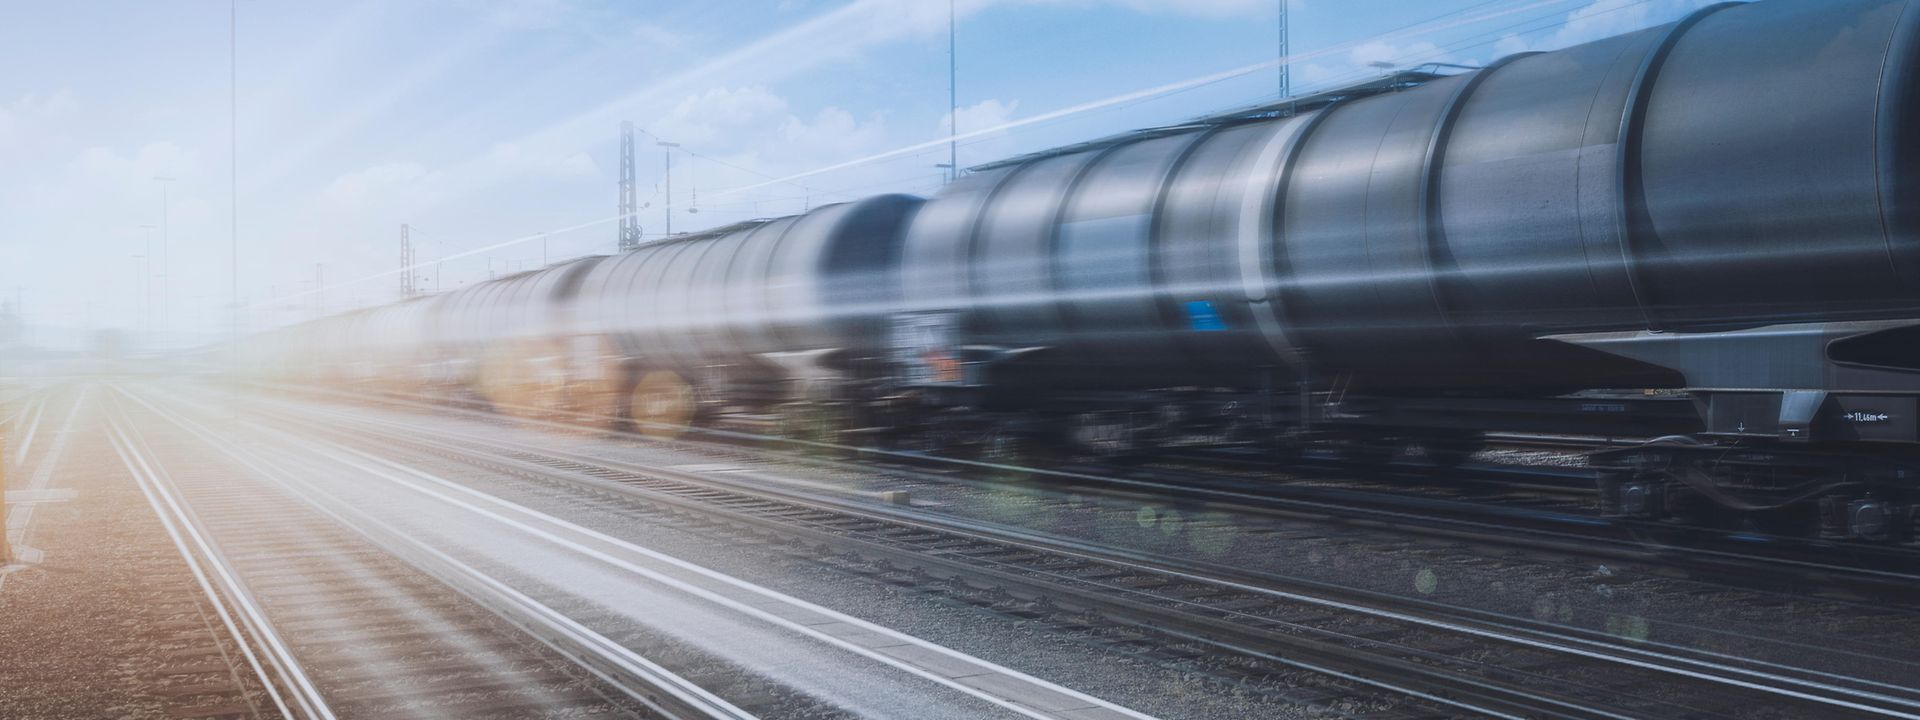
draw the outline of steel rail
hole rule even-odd
[[[730,478],[675,469],[624,463],[505,441],[480,442],[450,438],[470,451],[499,453],[504,450],[700,485],[899,524],[909,524],[940,532],[970,535],[989,542],[1014,542],[1042,552],[1077,555],[1104,562],[1126,564],[1195,581],[1213,583],[1401,621],[1569,654],[1853,710],[1907,718],[1920,717],[1920,700],[1720,663],[1707,658],[1691,657],[1608,642],[1596,636],[1580,637],[1556,630],[1520,627],[1491,618],[1440,620],[1359,604],[1267,589],[1254,578],[1227,579],[1219,576],[1229,569],[1214,568],[1207,574],[1192,572],[1195,562],[1097,546],[983,523],[956,522],[820,494],[747,483]],[[448,438],[448,434],[375,420],[397,431]],[[1392,601],[1406,604],[1414,601],[1368,593],[1370,602]],[[1896,689],[1874,681],[1857,681],[1865,685]],[[1445,608],[1458,615],[1459,608]]]
[[[1057,717],[1052,711],[1025,706],[1021,702],[1000,696],[993,689],[961,682],[971,675],[951,677],[879,652],[811,626],[795,623],[781,615],[693,586],[658,572],[631,558],[666,564],[766,598],[772,599],[929,650],[1018,682],[1031,685],[1115,715],[1142,720],[1152,720],[1151,716],[1004,666],[997,665],[903,633],[788,596],[488,495],[406,466],[335,443],[325,444],[387,466],[389,471],[335,458],[359,469],[401,483],[403,487],[442,500],[676,589],[967,694],[1036,720]],[[393,471],[408,473],[428,483],[474,498],[467,501],[391,475]],[[321,442],[280,432],[291,441]],[[524,516],[532,522],[518,521],[512,516]]]
[[[1010,533],[1000,532],[994,537],[980,536],[978,527],[957,528],[937,523],[919,522],[925,518],[902,519],[894,516],[885,520],[898,524],[910,524],[939,532],[954,534],[969,534],[981,539],[1002,544],[1019,544],[1056,555],[1075,555],[1114,564],[1114,554],[1108,549],[1086,547],[1062,548],[1059,544],[1047,539],[1023,538],[1017,542],[1008,540]],[[1168,617],[1162,612],[1142,623],[1160,628],[1187,626],[1193,628],[1192,639],[1235,651],[1271,658],[1272,654],[1249,648],[1226,646],[1216,638],[1230,637],[1236,632],[1244,633],[1248,628],[1242,626],[1209,622],[1194,623],[1191,617]],[[937,558],[929,560],[922,554],[889,553],[885,548],[863,547],[866,552],[912,566],[934,565],[943,574],[979,577],[983,572],[967,563]],[[596,482],[589,476],[572,480],[631,495],[648,493],[631,486],[600,480]],[[1432,688],[1434,692],[1404,687],[1393,689],[1419,697],[1433,697],[1440,693],[1459,693],[1462,689],[1458,684],[1448,683]],[[1552,700],[1543,708],[1538,702],[1539,698],[1523,699],[1512,708],[1519,714],[1550,712],[1554,705]],[[1119,605],[1129,612],[1154,614],[1157,610],[1136,604],[1105,599],[1102,603],[1108,611]],[[1029,583],[1003,573],[985,572],[996,582],[1009,587],[1017,587]],[[846,546],[857,541],[834,537],[832,533],[814,533],[810,540]],[[1403,616],[1392,619],[1413,622],[1422,622],[1432,627],[1460,632],[1476,632],[1469,628],[1448,628],[1423,618]],[[647,499],[674,502],[711,514],[722,512],[680,499],[650,497]],[[712,478],[702,478],[695,481],[702,485],[727,487],[729,491],[738,492],[742,489],[735,483],[724,481],[714,483]],[[771,493],[782,496],[781,502],[816,503],[820,498],[801,498],[779,491]],[[1552,713],[1561,716],[1590,717],[1610,717],[1610,713],[1602,711],[1591,713]],[[655,475],[689,475],[683,472],[646,467],[643,472]],[[1376,609],[1351,606],[1340,609],[1371,613],[1379,617],[1388,617]],[[1220,584],[1219,579],[1184,573],[1185,579]],[[1476,630],[1484,637],[1512,642],[1516,640],[1485,630]],[[446,446],[454,455],[469,454],[475,447]],[[734,518],[748,524],[770,525],[765,518]],[[1427,668],[1401,665],[1389,669],[1396,671],[1422,672]],[[1061,591],[1059,587],[1033,588],[1037,593],[1058,595]],[[1161,573],[1170,571],[1165,565],[1154,567],[1133,563],[1137,567]],[[586,458],[577,458],[604,467],[622,465]],[[1272,594],[1273,592],[1242,583],[1238,588]],[[1501,710],[1485,707],[1466,706],[1479,711],[1502,714]],[[528,449],[532,452],[551,457],[557,454],[550,450]],[[394,434],[384,433],[379,436],[390,444],[395,438]],[[854,514],[861,511],[850,512],[842,506],[833,510],[845,514]],[[1319,601],[1315,598],[1293,597],[1289,600]],[[1345,677],[1353,674],[1334,670],[1332,674]],[[1550,648],[1578,654],[1578,649]],[[535,472],[553,473],[552,468],[541,468]],[[1596,657],[1615,662],[1621,662],[1618,658]],[[1368,669],[1376,673],[1384,668],[1375,666]],[[400,431],[404,428],[388,426]],[[413,429],[417,433],[427,432]]]
[[[283,716],[330,720],[336,717],[269,620],[203,527],[165,480],[137,431],[127,432],[124,417],[114,417],[110,426],[110,441],[145,496],[198,583]],[[279,684],[262,667],[247,638],[261,644]],[[239,612],[245,634],[236,627],[225,606],[230,602]],[[292,709],[276,686],[283,686],[292,697]]]
[[[175,548],[187,566],[196,584],[212,606],[215,614],[282,717],[293,717],[279,689],[262,666],[246,635],[237,627],[219,592],[212,584],[203,568],[158,497],[149,485],[150,481],[130,456],[115,426],[109,437],[110,445],[136,482]],[[259,717],[258,707],[251,696],[246,696],[242,689],[243,696],[255,717]],[[221,656],[231,662],[230,658],[222,646]]]
[[[755,716],[565,616],[560,612],[351,505],[331,500],[279,463],[222,438],[199,423],[122,389],[128,397],[284,490],[327,517],[362,536],[491,611],[665,717],[680,720],[754,720]]]
[[[695,428],[701,435],[718,439],[665,439],[570,421],[515,417],[513,421],[564,432],[597,431],[641,442],[668,443],[751,451],[813,466],[873,471],[875,466],[802,454],[788,448],[845,453],[856,459],[885,463],[883,471],[905,477],[952,482],[982,482],[941,475],[927,467],[1022,473],[1109,493],[1139,492],[1276,512],[1312,512],[1337,517],[1416,525],[1443,536],[1464,534],[1482,540],[1524,533],[1530,547],[1622,560],[1648,561],[1647,544],[1633,538],[1567,529],[1620,525],[1616,520],[1454,500],[1416,502],[1400,495],[1355,490],[1338,491],[1293,487],[1280,482],[1256,492],[1217,483],[1198,485],[1065,469],[1039,468],[769,436],[726,430]],[[1683,551],[1687,561],[1711,570],[1758,569],[1799,572],[1832,581],[1904,588],[1920,580],[1920,572],[1884,569],[1890,566],[1913,567],[1911,559],[1920,555],[1903,549],[1792,538],[1772,538],[1770,546],[1784,546],[1796,553],[1871,553],[1875,563],[1840,566],[1780,553],[1764,554],[1730,548],[1751,545],[1751,537],[1709,528],[1685,528],[1649,523],[1626,528],[1654,531],[1678,530],[1709,535],[1723,542],[1713,547],[1686,546],[1662,549]],[[354,400],[390,403],[437,413],[451,411],[485,420],[501,421],[499,413],[426,400],[301,386],[254,383],[258,386],[315,393]],[[1422,512],[1414,505],[1446,502],[1445,512]],[[575,413],[596,423],[607,418]],[[761,442],[777,442],[781,447],[754,447]],[[1564,528],[1542,527],[1543,520]]]

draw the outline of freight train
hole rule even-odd
[[[893,194],[673,237],[620,255],[590,258],[266,333],[246,343],[250,367],[280,378],[477,398],[508,412],[586,412],[656,433],[755,418],[808,438],[1014,459],[1052,453],[1122,455],[1181,445],[1224,444],[1257,449],[1282,462],[1314,447],[1377,460],[1417,446],[1436,464],[1457,463],[1500,429],[1658,438],[1596,455],[1603,506],[1611,515],[1815,533],[1871,541],[1914,541],[1920,517],[1920,114],[1920,3],[1900,0],[1770,0],[1707,6],[1677,22],[1557,51],[1515,55],[1475,70],[1424,67],[1333,90],[978,166],[928,199]]]

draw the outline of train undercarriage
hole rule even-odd
[[[1489,445],[1491,432],[1608,440],[1577,450],[1596,477],[1595,497],[1600,514],[1648,524],[1884,543],[1920,543],[1920,446],[1915,411],[1920,395],[1906,346],[1912,323],[1785,326],[1687,336],[1579,337],[1612,353],[1656,363],[1724,388],[1594,390],[1527,394],[1358,390],[1343,380],[1283,382],[1270,378],[1227,384],[1120,390],[1052,384],[1000,373],[1021,354],[989,351],[931,352],[919,347],[898,357],[849,362],[818,353],[773,358],[755,366],[676,371],[638,366],[597,344],[583,357],[527,349],[510,362],[437,373],[442,397],[479,397],[505,414],[592,417],[656,436],[676,436],[693,427],[726,429],[829,446],[903,451],[1019,466],[1124,463],[1179,450],[1233,448],[1279,467],[1333,460],[1356,468],[1383,467],[1401,457],[1437,471],[1456,468]],[[1730,358],[1767,357],[1767,378],[1744,377]],[[1873,339],[1874,356],[1835,340]],[[965,362],[938,362],[950,354]]]
[[[1670,526],[1879,543],[1920,543],[1920,497],[1911,489],[1920,472],[1920,458],[1885,444],[1784,441],[1750,434],[1708,432],[1713,394],[1646,390],[1588,391],[1550,397],[1343,394],[1324,389],[1262,393],[1210,388],[1183,388],[1149,392],[1014,393],[983,387],[897,388],[878,383],[834,386],[837,392],[750,408],[713,399],[700,415],[705,423],[827,445],[913,452],[1015,466],[1130,463],[1177,450],[1246,449],[1279,469],[1305,462],[1381,469],[1396,461],[1440,473],[1453,472],[1495,441],[1495,433],[1523,433],[1592,443],[1578,453],[1597,478],[1595,497],[1601,515]],[[1859,398],[1836,396],[1818,426],[1844,422]]]

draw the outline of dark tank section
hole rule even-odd
[[[817,351],[837,356],[864,357],[884,354],[888,316],[900,306],[898,274],[901,228],[921,202],[917,197],[889,195],[819,208],[803,215],[746,223],[655,243],[603,262],[583,278],[574,311],[574,333],[610,336],[636,367],[671,370],[691,375],[713,367],[765,367],[768,355]]]
[[[1350,375],[1375,386],[1585,387],[1679,382],[1669,373],[1540,338],[1552,334],[1629,330],[1700,332],[1782,323],[1913,317],[1920,306],[1920,240],[1914,233],[1916,159],[1916,11],[1900,0],[1783,1],[1709,6],[1678,22],[1555,52],[1513,56],[1480,70],[1324,94],[1286,106],[1127,135],[995,164],[932,198],[909,229],[903,274],[907,309],[961,313],[970,343],[1027,351],[1030,364],[1073,371],[1038,376],[1096,385],[1175,384],[1264,373]]]

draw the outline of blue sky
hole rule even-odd
[[[766,182],[946,137],[947,3],[942,0],[712,0],[704,3],[591,0],[430,0],[303,3],[242,0],[239,5],[239,238],[243,324],[262,327],[395,298],[398,226],[412,222],[422,262],[490,248],[425,270],[424,286],[448,289],[520,268],[613,247],[618,123],[624,119],[683,146],[674,167],[674,230],[685,231],[883,192],[930,193],[939,186],[944,145],[779,183]],[[0,298],[19,288],[41,340],[58,341],[80,328],[158,326],[159,282],[142,294],[143,224],[161,225],[161,175],[172,176],[166,328],[184,343],[226,327],[229,247],[227,3],[220,0],[0,1],[0,201]],[[964,133],[1275,60],[1275,0],[958,0],[960,131]],[[1704,0],[1291,0],[1296,91],[1365,79],[1371,62],[1480,64],[1512,51],[1558,47],[1671,20]],[[1275,98],[1275,71],[1265,68],[1203,85],[1095,108],[966,140],[962,165]],[[639,175],[646,233],[663,230],[662,153],[643,135]],[[160,232],[154,232],[150,273],[160,272]]]

